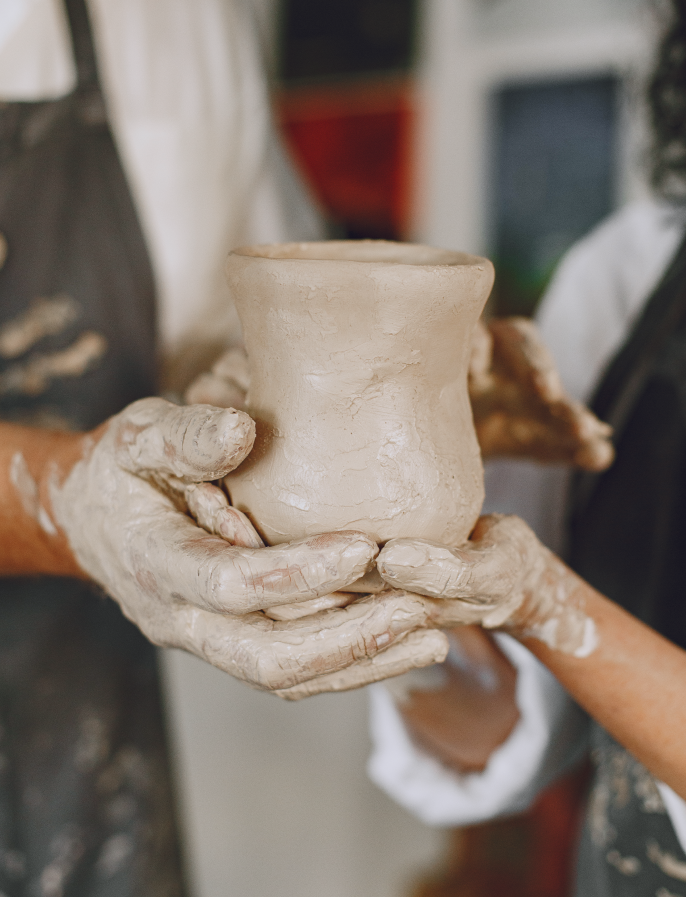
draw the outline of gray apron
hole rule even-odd
[[[576,897],[686,897],[686,856],[680,845],[653,777],[634,757],[598,726],[594,726],[592,738],[592,758],[597,768],[589,798],[577,865]]]
[[[180,897],[184,892],[155,649],[122,614],[115,603],[93,587],[70,579],[0,579],[0,895],[6,897]],[[84,0],[65,0],[79,79],[74,92],[56,101],[0,104],[0,258],[6,254],[0,273],[0,417],[24,424],[90,429],[132,401],[155,392],[155,314],[153,277],[143,238],[106,117]]]
[[[598,590],[686,650],[686,237],[625,343],[607,369],[590,405],[597,415],[615,427],[616,461],[603,474],[579,474],[574,479],[571,501],[569,563]],[[653,779],[643,766],[598,726],[593,727],[593,756],[596,768],[579,855],[577,896],[587,897],[686,897],[686,855],[681,847]]]

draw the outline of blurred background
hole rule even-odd
[[[274,109],[290,152],[329,223],[331,236],[409,239],[488,255],[496,263],[495,311],[531,314],[564,250],[613,209],[647,191],[643,84],[650,67],[659,10],[644,0],[251,0],[273,83]],[[567,841],[573,825],[580,780],[563,782],[525,818],[457,833],[426,829],[367,782],[364,769],[368,748],[365,693],[318,697],[294,706],[252,691],[189,656],[170,651],[165,658],[170,718],[175,731],[184,820],[195,897],[476,897],[564,897]]]
[[[641,86],[651,59],[656,11],[644,0],[366,0],[261,0],[262,21],[273,23],[265,35],[274,83],[275,108],[291,151],[336,231],[347,237],[417,238],[432,244],[486,253],[497,264],[501,310],[530,312],[563,251],[615,207],[645,189]]]

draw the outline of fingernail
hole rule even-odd
[[[379,547],[368,537],[363,533],[355,534],[351,534],[348,544],[342,553],[346,559],[350,558],[354,559],[363,558],[367,564],[370,564],[379,553]]]
[[[424,566],[430,559],[428,549],[413,542],[398,540],[387,545],[382,551],[377,561],[377,566],[382,574],[391,572],[397,568],[414,568]]]

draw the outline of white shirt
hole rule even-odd
[[[228,342],[237,338],[237,321],[224,279],[223,266],[228,250],[241,243],[310,238],[317,235],[317,218],[302,196],[272,131],[268,96],[249,6],[242,0],[87,0],[110,121],[145,234],[158,287],[160,328],[163,344],[170,348],[195,335],[225,336]],[[2,0],[0,7],[0,101],[54,99],[74,89],[75,73],[66,17],[61,0]]]
[[[430,825],[460,826],[526,809],[543,787],[575,761],[584,749],[586,729],[582,713],[548,671],[527,650],[506,635],[498,635],[499,643],[518,670],[516,694],[521,718],[506,742],[493,753],[483,774],[461,775],[449,770],[412,743],[387,687],[373,686],[371,727],[374,749],[367,768],[372,779],[400,803]],[[619,211],[573,247],[561,263],[543,301],[538,319],[543,338],[554,356],[564,384],[573,398],[588,400],[604,369],[622,343],[676,250],[684,230],[684,218],[657,201],[643,201]],[[523,462],[499,462],[488,465],[486,510],[520,514],[544,541],[554,549],[560,547],[566,478],[565,470]],[[680,842],[686,852],[686,803],[664,784],[657,783]]]

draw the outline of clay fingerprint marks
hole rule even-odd
[[[9,365],[0,376],[0,395],[14,395],[38,396],[47,390],[53,380],[81,376],[103,356],[107,349],[107,341],[102,335],[93,331],[83,331],[69,347],[52,353],[36,351],[25,360]],[[79,318],[79,307],[75,300],[66,294],[58,294],[52,297],[36,299],[25,312],[0,327],[0,358],[12,361],[26,354],[44,338],[59,335]]]
[[[40,501],[38,486],[29,469],[26,461],[21,452],[16,452],[11,459],[9,473],[11,482],[20,499],[24,511],[38,522],[43,531],[50,535],[57,535],[57,530],[52,520]]]

